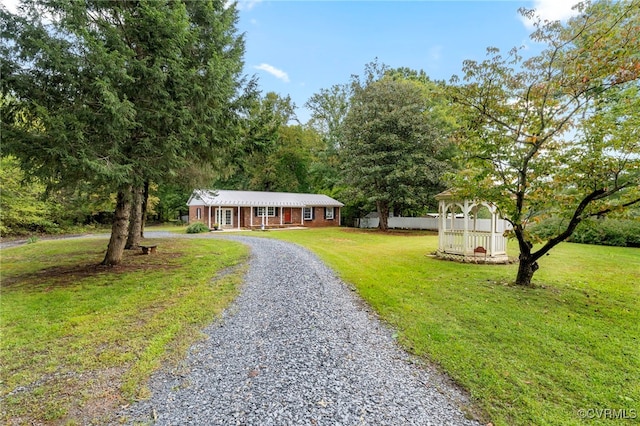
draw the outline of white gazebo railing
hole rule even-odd
[[[438,226],[439,238],[438,256],[444,258],[463,261],[469,261],[493,263],[505,263],[509,261],[506,250],[506,239],[503,234],[508,225],[500,217],[497,207],[491,203],[466,200],[462,201],[455,200],[449,190],[435,196],[439,203],[439,222]]]

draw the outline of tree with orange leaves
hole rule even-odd
[[[640,202],[640,0],[615,2],[603,1],[576,4],[578,15],[566,23],[538,21],[532,39],[547,46],[541,53],[526,60],[521,55],[523,49],[514,49],[504,58],[497,49],[488,49],[489,58],[481,62],[469,61],[464,62],[464,83],[454,78],[453,96],[466,123],[461,132],[459,142],[465,168],[451,179],[461,196],[488,199],[496,203],[504,216],[511,224],[520,249],[517,284],[530,286],[540,258],[573,233],[577,225],[586,218],[620,212]],[[527,228],[531,223],[552,215],[565,218],[555,234],[545,241],[536,241]],[[520,10],[525,16],[534,17],[536,11]],[[534,243],[542,243],[535,250]]]

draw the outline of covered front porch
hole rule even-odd
[[[273,206],[212,206],[207,210],[210,214],[207,221],[209,228],[217,227],[219,229],[250,229],[261,228],[263,229],[276,227],[281,228],[305,226],[305,207]]]

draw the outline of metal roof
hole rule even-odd
[[[342,207],[344,204],[324,194],[312,194],[294,193],[247,191],[216,190],[196,189],[193,192],[187,204],[190,206],[200,205],[213,206],[252,206],[303,207],[317,206],[336,207]]]

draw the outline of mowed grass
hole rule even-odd
[[[1,414],[2,424],[73,424],[106,423],[119,406],[148,395],[146,384],[150,375],[166,362],[175,363],[184,356],[189,346],[202,337],[201,328],[215,318],[236,296],[244,275],[244,262],[248,254],[246,247],[236,243],[207,239],[147,239],[144,243],[158,243],[157,254],[145,256],[138,251],[126,251],[122,265],[111,268],[97,266],[104,256],[107,239],[48,240],[2,251],[2,286],[0,315],[2,331],[0,346]]]
[[[541,267],[534,277],[536,288],[523,288],[510,285],[515,279],[516,265],[485,265],[463,264],[439,260],[429,256],[437,247],[437,236],[412,233],[393,235],[345,229],[314,229],[302,231],[281,231],[255,234],[287,240],[308,247],[334,268],[345,281],[353,284],[364,299],[397,330],[401,344],[410,351],[437,364],[469,393],[488,421],[496,425],[548,425],[611,424],[621,421],[628,424],[640,422],[640,249],[596,246],[562,243],[540,262]],[[517,256],[517,248],[513,246],[510,255]]]

